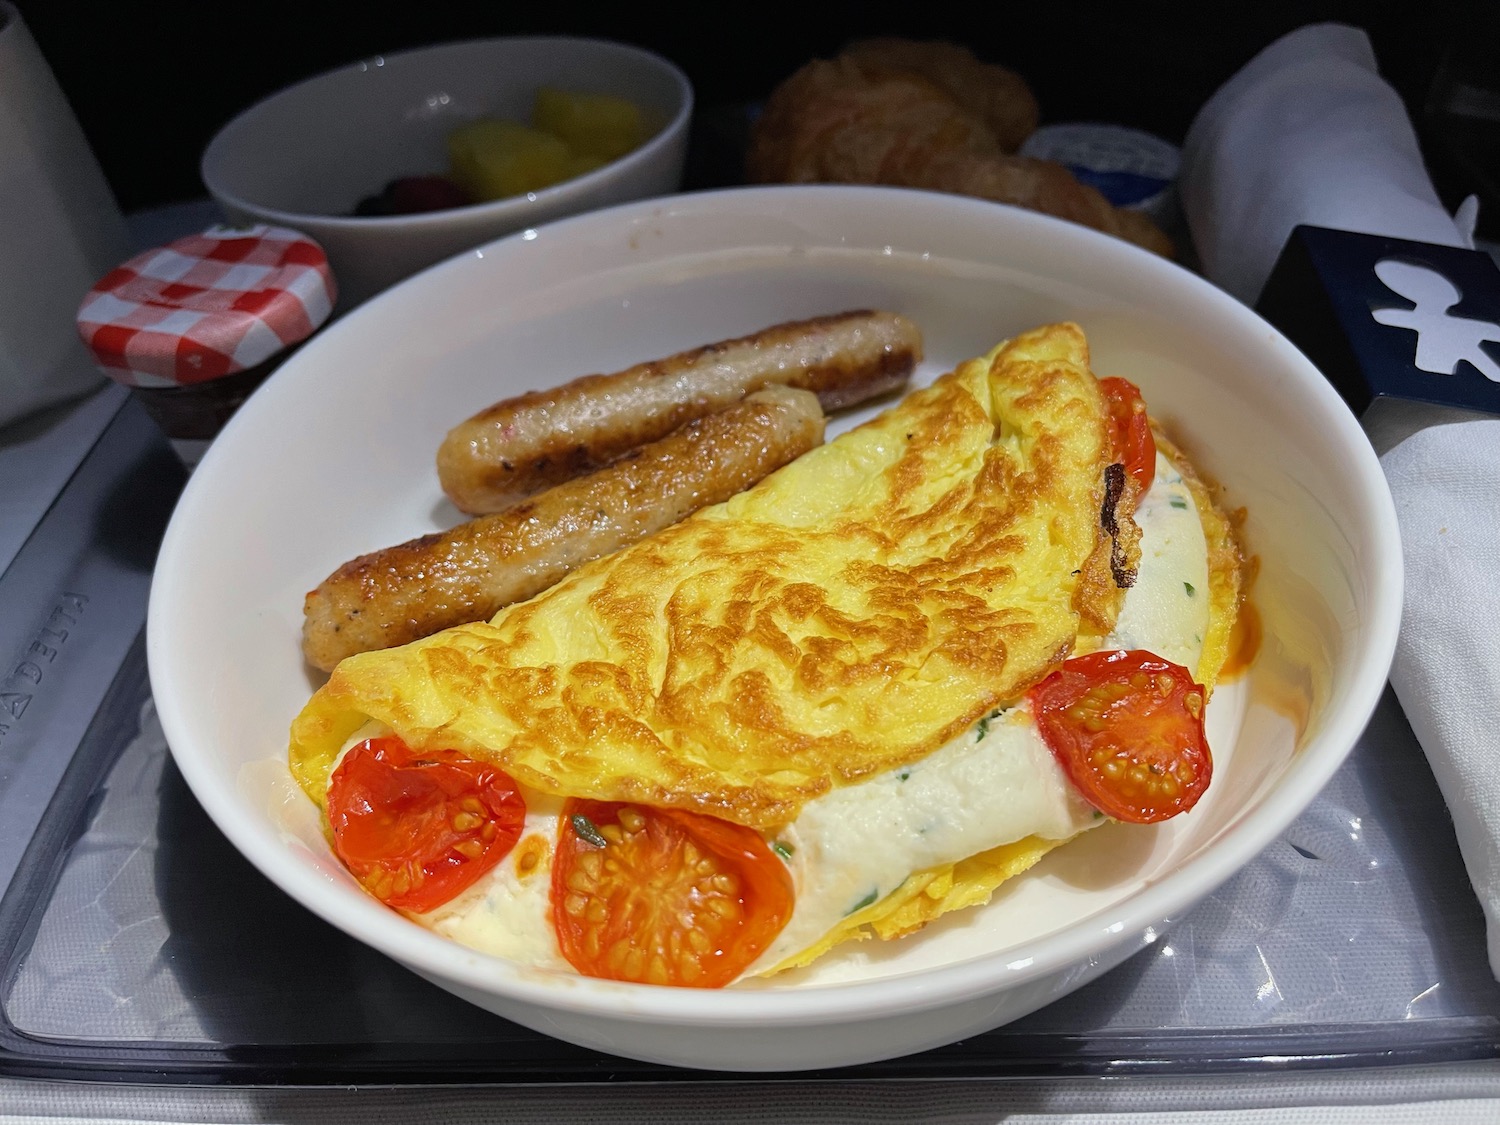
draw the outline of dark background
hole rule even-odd
[[[372,54],[461,38],[520,33],[584,34],[634,42],[674,59],[693,81],[700,107],[760,101],[773,85],[811,57],[829,55],[850,38],[875,34],[952,39],[1023,74],[1037,94],[1045,121],[1105,120],[1144,128],[1179,144],[1198,107],[1230,74],[1275,37],[1305,23],[1330,19],[1356,24],[1370,33],[1384,72],[1412,113],[1440,194],[1451,208],[1468,192],[1481,193],[1488,233],[1500,226],[1500,0],[1372,0],[1362,3],[1070,2],[881,5],[758,3],[608,4],[412,2],[399,6],[349,0],[259,0],[233,5],[214,0],[145,0],[129,4],[92,0],[15,0],[69,98],[125,210],[202,196],[197,157],[218,127],[254,101],[294,81]],[[1459,100],[1469,107],[1462,116],[1448,112]]]

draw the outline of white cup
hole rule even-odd
[[[68,103],[17,10],[4,0],[0,0],[0,425],[98,386],[103,378],[77,335],[75,313],[87,289],[128,255],[130,243],[126,227],[101,170]]]

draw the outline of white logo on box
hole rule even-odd
[[[1415,304],[1413,309],[1385,308],[1373,310],[1371,316],[1377,323],[1416,331],[1415,367],[1428,372],[1453,375],[1459,362],[1468,361],[1489,380],[1500,383],[1500,366],[1480,347],[1483,342],[1500,342],[1500,325],[1487,321],[1454,316],[1447,311],[1461,299],[1461,293],[1446,276],[1430,268],[1388,258],[1376,264],[1375,273],[1387,288]]]

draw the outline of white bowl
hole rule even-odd
[[[338,323],[283,366],[237,415],[191,478],[166,536],[153,584],[148,639],[152,682],[165,731],[182,772],[212,818],[258,868],[310,910],[453,992],[522,1024],[602,1051],[688,1066],[752,1070],[813,1068],[870,1061],[940,1045],[1020,1017],[1129,957],[1270,843],[1315,796],[1357,739],[1384,686],[1400,615],[1400,552],[1392,503],[1377,461],[1351,414],[1309,361],[1254,313],[1192,274],[1123,242],[1030,212],[959,197],[874,188],[781,187],[679,196],[579,217],[475,250],[411,280]],[[435,478],[433,455],[447,427],[495,399],[794,318],[855,307],[887,307],[914,317],[927,335],[922,381],[1023,328],[1067,317],[1085,326],[1098,372],[1130,377],[1203,468],[1224,483],[1226,504],[1246,507],[1245,535],[1261,563],[1254,596],[1266,639],[1248,674],[1217,691],[1209,713],[1217,776],[1193,812],[1155,827],[1108,825],[1057,851],[981,909],[955,913],[902,942],[848,946],[787,980],[714,992],[632,985],[552,974],[463,949],[385,909],[358,889],[327,848],[311,805],[291,784],[284,760],[288,724],[316,685],[299,654],[302,595],[345,559],[455,521]]]
[[[691,85],[680,69],[659,55],[623,43],[568,37],[515,37],[460,42],[367,59],[298,83],[254,105],[229,122],[206,146],[200,172],[209,192],[233,220],[287,226],[310,235],[325,248],[340,289],[339,310],[348,309],[390,285],[446,257],[511,232],[590,209],[673,192],[680,186],[693,101]],[[447,166],[445,135],[458,124],[489,114],[529,121],[533,96],[540,85],[625,97],[639,105],[659,130],[637,149],[593,172],[527,195],[425,214],[354,218],[351,213],[361,198],[377,193],[394,177],[444,172]]]

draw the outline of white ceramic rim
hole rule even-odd
[[[389,229],[398,223],[405,229],[444,225],[458,218],[487,218],[520,213],[584,194],[601,181],[649,163],[686,128],[694,106],[694,90],[684,71],[663,56],[632,44],[588,37],[559,35],[555,36],[511,36],[444,42],[378,56],[389,62],[456,47],[497,43],[543,45],[590,45],[614,50],[660,67],[677,85],[679,104],[676,113],[648,141],[632,151],[596,169],[530,194],[428,212],[382,216],[360,216],[292,211],[266,206],[216,184],[210,168],[216,150],[226,146],[231,130],[277,101],[292,99],[313,86],[338,75],[366,60],[358,60],[323,72],[272,93],[239,113],[216,132],[200,157],[200,177],[212,196],[242,210],[294,228],[310,220],[351,231]]]
[[[1278,785],[1287,799],[1266,802],[1230,826],[1201,854],[1102,914],[995,955],[879,980],[775,990],[691,990],[577,978],[564,987],[538,980],[521,966],[455,945],[370,900],[345,907],[326,895],[327,881],[308,868],[286,862],[286,846],[257,829],[255,817],[239,808],[235,793],[221,792],[191,754],[173,754],[188,785],[219,828],[262,873],[320,917],[421,973],[522,1004],[637,1022],[706,1027],[774,1028],[790,1021],[818,1025],[941,1008],[997,992],[1082,964],[1148,929],[1170,921],[1239,870],[1277,838],[1338,769],[1362,732],[1384,691],[1400,625],[1403,573],[1394,503],[1374,450],[1344,402],[1312,363],[1257,314],[1195,274],[1131,244],[1049,216],[1005,206],[1006,222],[1033,227],[1050,239],[1086,241],[1090,254],[1129,266],[1145,284],[1186,285],[1241,328],[1271,334],[1298,373],[1329,443],[1340,447],[1363,506],[1353,521],[1373,548],[1367,646],[1350,657],[1348,693],[1324,713],[1322,729],[1300,749]],[[994,220],[996,203],[894,188],[810,185],[731,189],[637,201],[548,223],[553,232],[596,225],[621,227],[670,205],[679,216],[713,214],[718,199],[745,209],[764,199],[764,212],[784,212],[804,197],[823,208],[838,200],[882,199],[908,207],[968,210],[974,224]],[[164,538],[153,582],[146,640],[153,690],[172,677],[173,649],[164,618],[153,610],[175,578],[177,561],[202,476],[191,478]],[[361,316],[380,316],[382,304],[461,266],[472,250],[399,283],[328,330],[357,332]],[[158,712],[169,745],[186,744],[187,718],[171,693],[156,691]],[[490,252],[525,237],[518,232],[480,248]],[[316,357],[318,340],[287,366]]]

